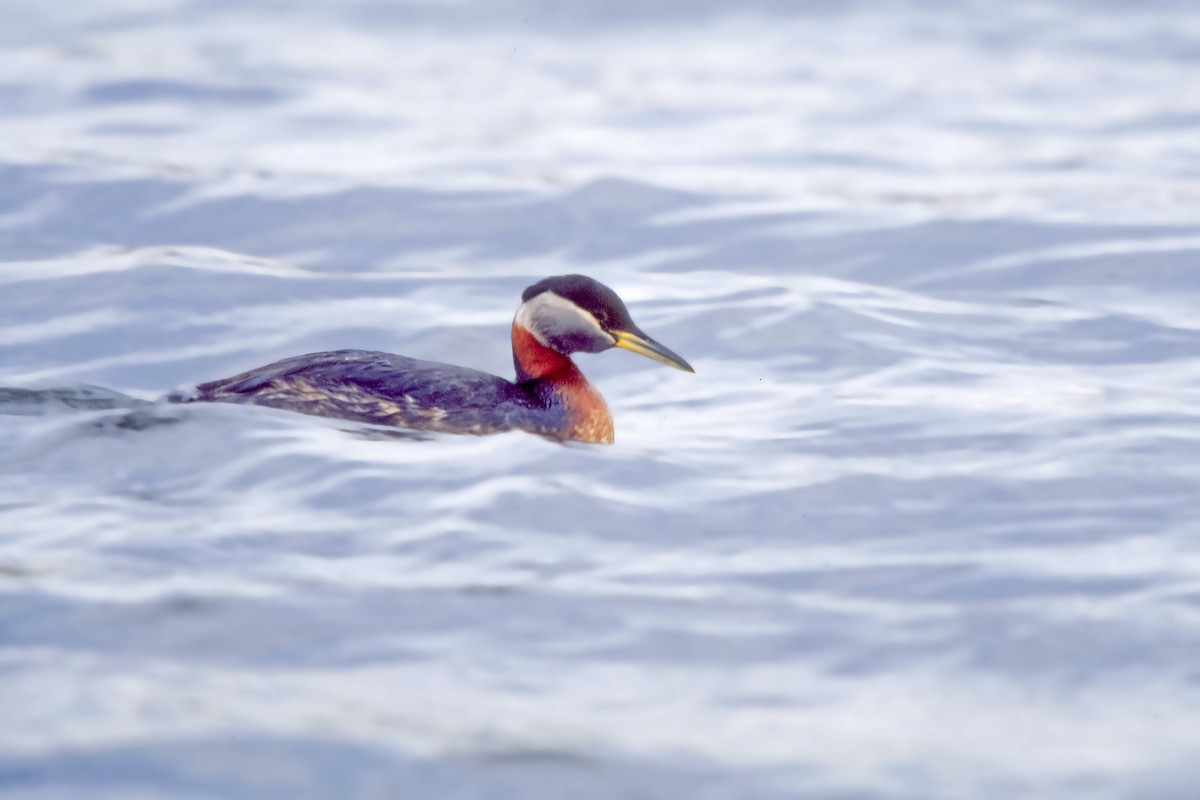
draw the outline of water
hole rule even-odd
[[[1190,798],[1200,783],[1200,516],[1195,500],[1200,468],[1200,271],[1200,15],[1187,3],[846,4],[720,3],[256,4],[107,0],[72,9],[15,0],[0,33],[0,693],[0,790],[6,798],[386,797],[525,798]],[[507,327],[522,288],[541,277],[577,270],[616,287],[644,329],[692,362],[694,377],[619,352],[580,358],[617,420],[615,447],[563,446],[530,436],[396,438],[352,425],[258,408],[156,404],[166,391],[306,351],[344,347],[386,350],[509,374]]]

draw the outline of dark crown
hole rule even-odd
[[[587,276],[575,274],[547,277],[527,288],[522,295],[522,301],[528,301],[538,295],[548,291],[568,300],[594,316],[604,330],[638,331],[622,299],[610,288]]]

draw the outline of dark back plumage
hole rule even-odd
[[[481,434],[518,428],[551,435],[567,423],[560,407],[540,386],[523,386],[493,375],[468,368],[373,351],[343,350],[296,356],[224,379],[199,385],[189,402],[236,402],[280,408],[318,416],[335,417],[374,424]]]

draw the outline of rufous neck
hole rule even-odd
[[[521,383],[532,380],[550,377],[563,372],[577,372],[571,359],[544,345],[521,324],[514,322],[512,329],[512,346],[517,382]]]
[[[613,443],[613,426],[610,413],[602,397],[589,383],[570,358],[542,344],[522,325],[514,323],[512,331],[513,352],[518,384],[538,380],[555,398],[554,403],[564,408],[567,415],[567,427],[551,432],[557,437],[595,443]]]

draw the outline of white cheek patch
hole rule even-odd
[[[520,305],[514,321],[531,333],[540,344],[549,347],[548,339],[556,335],[580,331],[588,331],[600,338],[615,339],[603,329],[593,315],[570,301],[550,291],[545,291]]]

